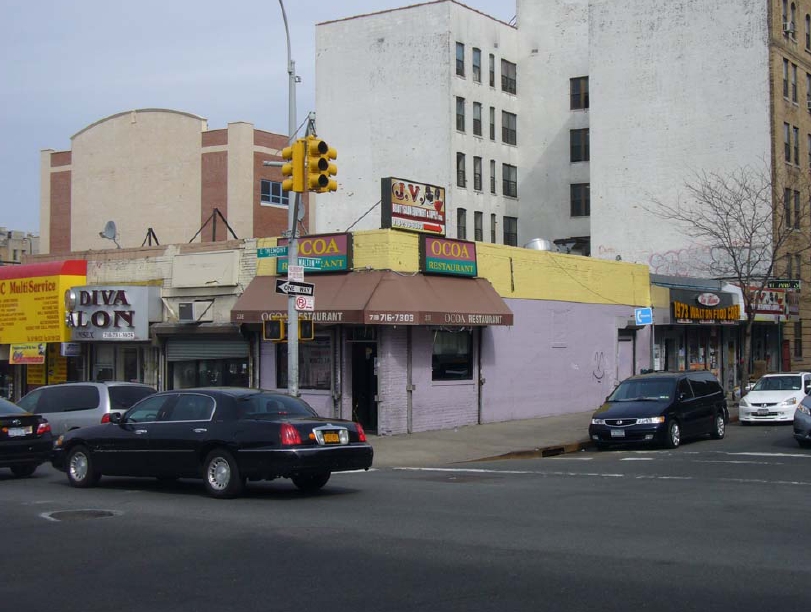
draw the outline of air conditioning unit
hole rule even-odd
[[[178,318],[181,323],[188,323],[213,322],[213,301],[209,300],[205,301],[180,302],[178,306]]]
[[[795,32],[795,26],[794,22],[784,22],[783,25],[783,29],[784,33],[790,34],[794,34]]]
[[[807,99],[807,107],[810,112],[811,110],[811,97],[810,95]]]

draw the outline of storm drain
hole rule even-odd
[[[116,516],[121,512],[107,510],[91,509],[85,509],[83,510],[74,510],[58,511],[43,513],[39,515],[48,520],[59,522],[78,521],[92,519],[104,518]]]

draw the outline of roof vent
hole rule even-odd
[[[558,247],[551,241],[547,239],[543,238],[534,238],[524,245],[524,248],[534,250],[551,251],[558,252]]]

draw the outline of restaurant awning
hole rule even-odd
[[[464,326],[513,325],[513,314],[486,278],[458,278],[375,270],[352,272],[347,274],[311,276],[306,281],[314,284],[315,311],[311,313],[301,312],[300,316],[322,323],[408,325],[441,325]],[[276,277],[262,276],[253,279],[232,310],[231,320],[236,323],[255,323],[274,318],[285,318],[287,314],[287,296],[276,292]]]

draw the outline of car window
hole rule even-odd
[[[278,394],[258,393],[238,399],[238,419],[273,419],[293,417],[309,417],[318,415],[307,403],[300,399]]]
[[[0,414],[5,415],[9,415],[24,414],[28,412],[27,410],[20,407],[11,402],[4,399],[0,399]]]
[[[801,389],[801,376],[786,376],[770,376],[762,377],[755,385],[752,390],[755,391],[792,391]]]
[[[43,392],[43,389],[36,389],[27,394],[17,402],[17,405],[27,411],[34,414],[38,414],[38,404]]]
[[[212,414],[215,406],[215,401],[210,397],[198,394],[180,394],[177,401],[171,409],[166,411],[160,415],[160,421],[193,421],[210,420]]]
[[[802,399],[801,404],[806,407],[810,409],[811,409],[811,395],[807,395]]]
[[[166,412],[176,397],[176,394],[167,394],[165,395],[152,395],[142,400],[127,411],[123,417],[123,421],[129,423],[152,422],[158,420],[162,410]]]
[[[692,388],[693,392],[696,397],[703,397],[711,394],[710,386],[708,381],[698,377],[690,377],[689,381]]]
[[[692,399],[694,396],[694,394],[689,381],[685,378],[680,380],[678,384],[678,390],[679,396],[685,399]]]
[[[96,386],[88,385],[74,385],[76,386],[54,387],[46,389],[44,398],[45,398],[49,406],[55,408],[49,412],[88,410],[96,408],[100,405],[100,397],[99,390]]]
[[[124,411],[128,409],[137,402],[146,397],[155,393],[156,391],[148,386],[126,385],[112,386],[108,387],[111,407],[111,410]]]

